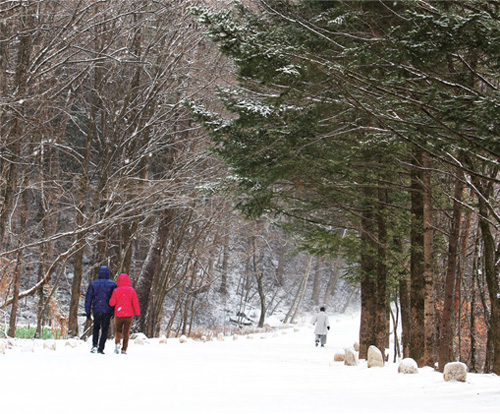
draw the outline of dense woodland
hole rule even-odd
[[[498,173],[500,150],[498,97],[500,53],[500,3],[496,1],[299,1],[263,0],[230,12],[199,8],[194,11],[208,31],[208,37],[237,65],[237,86],[220,89],[219,96],[230,116],[207,106],[192,104],[193,111],[214,137],[216,153],[234,169],[233,183],[239,195],[238,205],[250,218],[272,213],[282,218],[284,228],[302,237],[302,243],[312,254],[343,257],[350,264],[350,275],[360,279],[362,308],[359,357],[364,357],[370,343],[383,350],[387,345],[388,303],[396,303],[401,311],[403,355],[412,357],[421,365],[437,366],[441,370],[448,361],[459,359],[467,363],[471,369],[500,372],[500,304],[498,270],[500,248],[498,236]]]
[[[267,316],[279,315],[292,322],[300,306],[331,302],[330,308],[342,310],[359,289],[341,282],[342,263],[301,253],[293,238],[273,226],[269,220],[246,220],[234,210],[231,194],[218,190],[220,182],[229,174],[227,167],[208,150],[212,142],[205,131],[195,122],[184,102],[197,100],[218,107],[213,90],[234,80],[234,67],[208,40],[183,1],[21,1],[3,2],[0,6],[0,83],[1,87],[0,208],[0,333],[15,336],[18,324],[35,323],[38,337],[46,324],[61,335],[81,336],[88,332],[88,325],[83,326],[83,300],[89,282],[97,277],[98,266],[108,265],[115,277],[121,272],[129,273],[140,299],[141,315],[133,329],[150,335],[200,334],[199,329],[216,329],[232,320],[232,328],[249,323],[263,327]],[[347,300],[335,300],[335,293]]]
[[[143,313],[134,328],[150,335],[191,333],[197,326],[217,325],[216,310],[231,312],[257,308],[259,326],[280,307],[284,322],[292,322],[301,305],[331,304],[333,290],[344,288],[341,310],[360,286],[361,298],[360,358],[365,357],[368,346],[389,347],[389,321],[402,325],[402,338],[394,338],[398,353],[439,369],[452,359],[466,362],[472,372],[500,372],[500,327],[498,170],[500,158],[499,131],[500,1],[337,1],[261,0],[239,3],[231,1],[137,1],[4,1],[0,6],[0,198],[0,312],[7,316],[8,334],[14,336],[23,304],[33,303],[39,332],[47,322],[67,330],[68,336],[81,336],[82,295],[99,265],[108,265],[114,274],[130,273]]]

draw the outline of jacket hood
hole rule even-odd
[[[109,268],[105,266],[101,266],[98,270],[98,279],[109,279],[110,277],[110,272]]]
[[[129,276],[126,274],[120,274],[117,281],[117,285],[118,287],[131,286],[131,282]]]

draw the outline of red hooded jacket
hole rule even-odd
[[[139,304],[136,292],[131,286],[131,282],[129,276],[126,274],[120,274],[117,281],[117,288],[113,292],[108,304],[115,307],[114,315],[117,317],[128,317],[140,314]]]

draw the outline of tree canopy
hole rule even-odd
[[[303,237],[309,250],[318,253],[325,246],[336,246],[330,253],[338,253],[341,244],[334,242],[347,231],[358,235],[358,260],[361,277],[368,275],[379,286],[386,284],[388,268],[394,277],[404,272],[401,240],[415,253],[419,251],[420,235],[430,230],[430,223],[419,216],[423,198],[430,190],[423,177],[435,169],[441,177],[450,176],[462,183],[483,203],[483,209],[450,190],[447,202],[457,204],[457,220],[461,220],[460,206],[466,206],[479,216],[484,240],[490,237],[490,224],[500,224],[489,188],[498,182],[497,171],[499,157],[498,105],[500,4],[495,1],[375,1],[371,2],[263,0],[248,6],[241,4],[231,11],[218,12],[208,8],[193,8],[192,12],[207,26],[207,34],[233,62],[237,71],[238,87],[221,90],[219,95],[228,112],[210,112],[207,108],[191,104],[192,111],[217,140],[213,151],[233,168],[240,206],[250,217],[272,212],[284,219],[287,227]],[[489,279],[493,326],[498,329],[498,279],[493,269]],[[500,343],[497,347],[495,369],[500,371]],[[456,252],[450,251],[448,269],[454,267]],[[410,259],[413,270],[422,258],[413,254]],[[432,157],[434,167],[422,163],[426,156]],[[434,196],[433,205],[447,208]],[[460,224],[452,222],[458,238]],[[366,289],[377,289],[373,284],[367,284]],[[402,225],[411,219],[411,227]],[[419,302],[414,296],[412,306]]]

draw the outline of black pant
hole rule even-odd
[[[104,350],[104,349],[107,338],[110,322],[111,317],[112,315],[108,313],[94,313],[93,330],[93,347],[98,347],[99,352]],[[99,332],[101,329],[101,334],[99,339]]]

